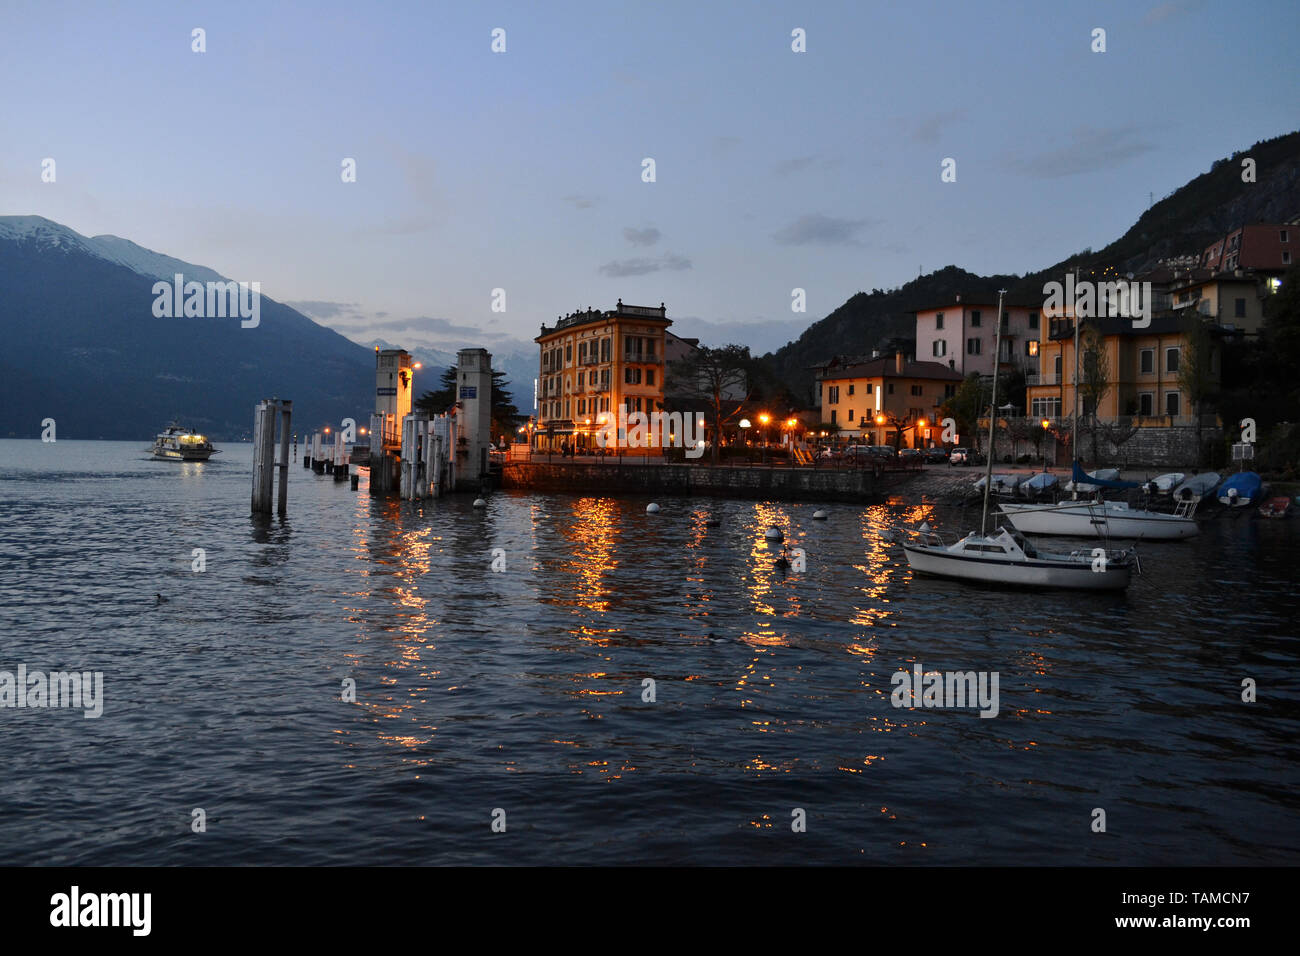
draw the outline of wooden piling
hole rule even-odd
[[[278,403],[281,416],[280,456],[277,507],[277,514],[282,517],[287,514],[287,485],[288,479],[290,430],[292,402],[288,399]],[[272,422],[274,418],[274,412],[272,412]]]

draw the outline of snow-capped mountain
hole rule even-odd
[[[183,261],[142,247],[126,239],[111,235],[86,237],[65,226],[39,216],[0,216],[0,241],[71,252],[79,251],[125,267],[141,275],[170,280],[177,273],[183,273],[188,281],[221,281],[226,278],[211,269]]]

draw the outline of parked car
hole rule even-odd
[[[851,445],[844,449],[842,456],[842,460],[852,463],[859,464],[865,464],[871,456],[871,450],[872,446],[864,445]]]
[[[954,466],[960,464],[970,464],[970,452],[968,448],[959,446],[952,449],[948,459],[950,466]]]
[[[893,460],[897,457],[897,453],[893,446],[885,445],[873,445],[868,447],[870,454],[874,457],[885,460]]]
[[[947,462],[948,458],[946,450],[941,446],[935,446],[924,450],[924,459],[927,463],[934,464],[942,464]]]
[[[923,454],[921,449],[917,448],[903,448],[898,451],[898,457],[900,461],[906,464],[915,464],[923,461]]]
[[[818,450],[815,455],[815,459],[819,460],[830,461],[839,459],[842,455],[837,449],[827,446]]]

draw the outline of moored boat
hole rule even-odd
[[[182,427],[176,422],[172,422],[163,432],[158,434],[150,451],[154,459],[161,460],[190,461],[206,461],[214,454],[220,453],[205,436]]]
[[[1149,495],[1170,495],[1174,489],[1183,483],[1186,477],[1185,473],[1168,473],[1157,476],[1142,485],[1143,491]]]
[[[1245,507],[1259,501],[1264,495],[1264,482],[1260,475],[1251,471],[1243,471],[1230,476],[1220,485],[1216,494],[1220,503],[1230,507]]]
[[[1176,540],[1191,537],[1199,533],[1199,528],[1189,509],[1180,504],[1178,512],[1172,514],[1129,507],[1126,503],[1100,500],[1067,500],[1052,504],[1027,504],[1000,502],[999,506],[1009,522],[1019,531],[1027,534],[1113,538],[1127,540]]]
[[[1291,506],[1291,499],[1286,496],[1275,496],[1263,502],[1258,509],[1261,517],[1270,518],[1283,518],[1288,517]]]
[[[1128,587],[1138,559],[1132,549],[1120,551],[1089,547],[1069,552],[1040,552],[1022,536],[1003,527],[987,535],[972,532],[954,541],[946,540],[936,532],[925,530],[917,531],[914,541],[900,543],[911,568],[919,573],[986,583],[1094,590],[1120,590]]]
[[[1210,494],[1218,487],[1222,479],[1218,472],[1205,472],[1187,478],[1173,489],[1172,496],[1176,499],[1182,501],[1192,500],[1197,501]]]

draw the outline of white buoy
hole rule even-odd
[[[768,540],[783,540],[783,533],[778,527],[769,527],[765,533],[765,538]]]
[[[482,508],[486,507],[486,501],[481,498],[477,498],[473,503],[473,508]]]
[[[646,508],[646,512],[652,514],[660,512],[660,507],[657,503],[653,503],[648,504]]]
[[[820,510],[815,511],[813,515],[813,520],[824,520],[828,519],[829,515],[827,511],[818,509]]]

